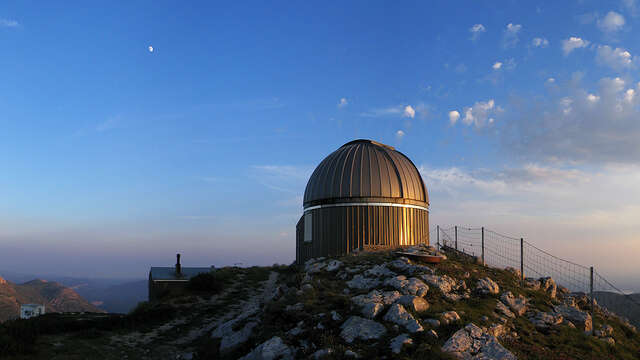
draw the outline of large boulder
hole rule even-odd
[[[484,295],[497,295],[499,292],[499,285],[494,281],[488,277],[486,277],[479,280],[478,281],[476,285],[476,292],[477,292]]]
[[[396,303],[392,305],[385,315],[383,319],[388,322],[391,322],[405,327],[408,331],[412,333],[424,331],[424,329],[418,321],[401,305]]]
[[[294,359],[294,354],[290,347],[284,343],[280,337],[275,336],[260,345],[248,354],[241,358],[241,360],[274,360],[278,359],[285,360]]]
[[[365,340],[378,339],[386,334],[386,328],[381,324],[375,321],[356,316],[351,316],[341,326],[342,331],[341,331],[340,335],[346,342],[351,343],[356,339]]]

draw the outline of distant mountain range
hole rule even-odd
[[[73,290],[57,282],[52,282],[37,279],[21,284],[15,284],[0,277],[0,322],[19,317],[21,304],[45,304],[45,312],[105,312],[105,311],[91,304],[77,293]]]
[[[83,278],[67,277],[51,275],[46,275],[24,274],[0,270],[0,275],[9,281],[16,283],[23,283],[36,278],[44,279],[57,282],[73,290],[91,304],[96,307],[111,313],[127,313],[135,307],[140,301],[146,301],[148,292],[146,279],[115,279]]]
[[[607,308],[616,309],[616,314],[624,317],[630,320],[635,326],[640,327],[640,306],[633,306],[632,301],[640,305],[640,293],[625,295],[609,292],[594,292],[594,296],[599,304]]]

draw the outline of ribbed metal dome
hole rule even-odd
[[[349,142],[328,156],[320,163],[311,176],[306,186],[304,198],[304,207],[330,203],[353,201],[368,201],[402,203],[428,206],[428,193],[420,174],[416,167],[409,158],[392,147],[370,140],[359,139]]]

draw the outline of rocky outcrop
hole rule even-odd
[[[496,337],[488,333],[474,324],[470,323],[462,329],[453,334],[443,345],[442,350],[460,359],[489,359],[516,360],[516,357],[499,343]]]
[[[347,282],[347,287],[354,289],[364,289],[368,290],[377,287],[380,283],[379,279],[366,277],[360,274],[353,276],[353,279]]]

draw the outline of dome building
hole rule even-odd
[[[326,157],[317,167],[308,181],[304,196],[304,212],[296,227],[296,259],[299,264],[312,257],[343,255],[358,249],[390,248],[421,243],[429,244],[429,203],[427,190],[418,169],[409,158],[392,147],[370,140],[359,139],[349,142]]]

